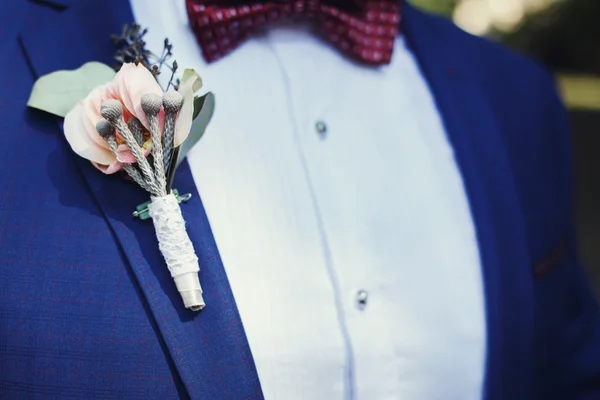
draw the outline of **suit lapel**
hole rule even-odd
[[[459,36],[454,28],[407,6],[404,14],[403,29],[435,96],[436,102],[444,121],[447,133],[452,144],[470,202],[471,213],[475,222],[483,271],[487,327],[487,354],[485,388],[485,399],[530,399],[531,362],[533,343],[533,306],[529,253],[511,169],[506,154],[501,131],[487,100],[491,93],[485,93],[480,85],[469,45],[473,39]]]
[[[192,200],[182,206],[189,234],[200,260],[200,275],[208,305],[199,315],[184,309],[159,250],[151,222],[134,219],[131,214],[137,205],[147,200],[149,196],[135,185],[116,176],[106,176],[96,170],[85,160],[73,155],[79,169],[121,248],[140,286],[172,359],[190,396],[194,398],[240,398],[255,394],[261,398],[261,390],[253,360],[236,305],[202,204],[186,161],[179,169],[174,185],[182,193],[192,193]],[[120,32],[123,25],[134,20],[127,0],[94,1],[88,0],[57,0],[52,7],[33,5],[35,11],[29,13],[27,22],[20,36],[21,43],[27,54],[30,65],[37,76],[61,69],[74,69],[89,61],[99,61],[111,65],[114,49],[110,40],[110,34]]]

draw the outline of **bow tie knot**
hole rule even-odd
[[[246,40],[251,33],[271,22],[283,20],[312,19],[324,38],[331,42],[343,52],[358,61],[372,65],[388,64],[391,59],[395,38],[399,31],[400,13],[400,0],[359,0],[353,1],[331,0],[275,0],[259,3],[239,4],[238,2],[209,0],[186,0],[190,24],[196,35],[206,61],[212,62],[226,55]]]

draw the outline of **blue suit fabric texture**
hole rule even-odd
[[[211,230],[187,163],[181,165],[173,186],[183,193],[192,193],[192,200],[182,207],[189,234],[200,259],[201,279],[209,305],[200,315],[184,310],[159,250],[151,223],[132,218],[132,209],[149,199],[144,191],[116,176],[105,176],[71,150],[63,135],[60,119],[25,106],[36,78],[57,70],[74,69],[91,60],[112,64],[114,49],[109,36],[134,20],[127,0],[5,0],[0,6],[0,150],[0,369],[0,399],[261,399],[263,394],[247,338]],[[556,93],[551,75],[538,65],[485,40],[468,35],[445,20],[421,12],[408,5],[404,7],[402,30],[433,92],[464,181],[476,230],[483,270],[487,331],[484,400],[600,400],[600,311],[577,258],[572,216],[573,200],[570,135],[566,113]]]

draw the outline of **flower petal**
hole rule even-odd
[[[103,147],[96,143],[88,133],[85,122],[85,117],[81,103],[80,101],[65,117],[64,124],[64,131],[66,139],[75,153],[84,158],[102,165],[111,165],[116,159],[114,155],[108,149]]]
[[[123,144],[122,144],[117,147],[119,148],[118,149],[117,160],[122,163],[131,164],[136,163],[136,160],[134,156],[127,145]]]
[[[141,98],[146,94],[156,94],[162,97],[163,91],[162,89],[150,71],[140,63],[137,66],[133,63],[125,63],[117,74],[115,80],[117,93],[124,105],[131,114],[139,119],[146,128],[148,128],[148,121],[141,107]]]
[[[118,153],[117,160],[122,163],[131,164],[138,163],[135,157],[132,153],[128,146],[124,144],[118,145]],[[151,146],[151,142],[149,139],[142,148],[144,155],[146,158],[150,155],[152,147]]]
[[[191,130],[194,104],[194,93],[201,88],[202,84],[200,76],[192,69],[185,69],[178,91],[183,96],[184,100],[183,106],[179,113],[175,126],[174,147],[179,146],[188,136]]]
[[[103,165],[93,162],[92,161],[92,165],[102,172],[106,174],[112,174],[122,170],[122,166],[118,161],[114,161],[112,164],[108,165]]]
[[[83,120],[86,128],[86,131],[92,140],[105,149],[109,151],[108,146],[104,139],[96,132],[96,124],[103,118],[100,114],[100,106],[106,99],[113,99],[117,96],[110,86],[111,85],[104,85],[94,89],[88,96],[87,98],[82,101]]]

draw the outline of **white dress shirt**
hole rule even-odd
[[[481,398],[484,373],[486,341],[482,280],[476,236],[462,180],[431,92],[402,36],[397,39],[392,64],[377,69],[354,64],[304,28],[279,26],[257,35],[221,61],[206,65],[189,25],[183,1],[131,0],[137,22],[148,29],[148,48],[159,53],[165,36],[171,40],[179,66],[197,69],[204,81],[204,89],[216,94],[216,111],[205,135],[188,156],[196,184],[202,197],[246,331],[266,399],[330,400],[359,399],[469,400]]]

